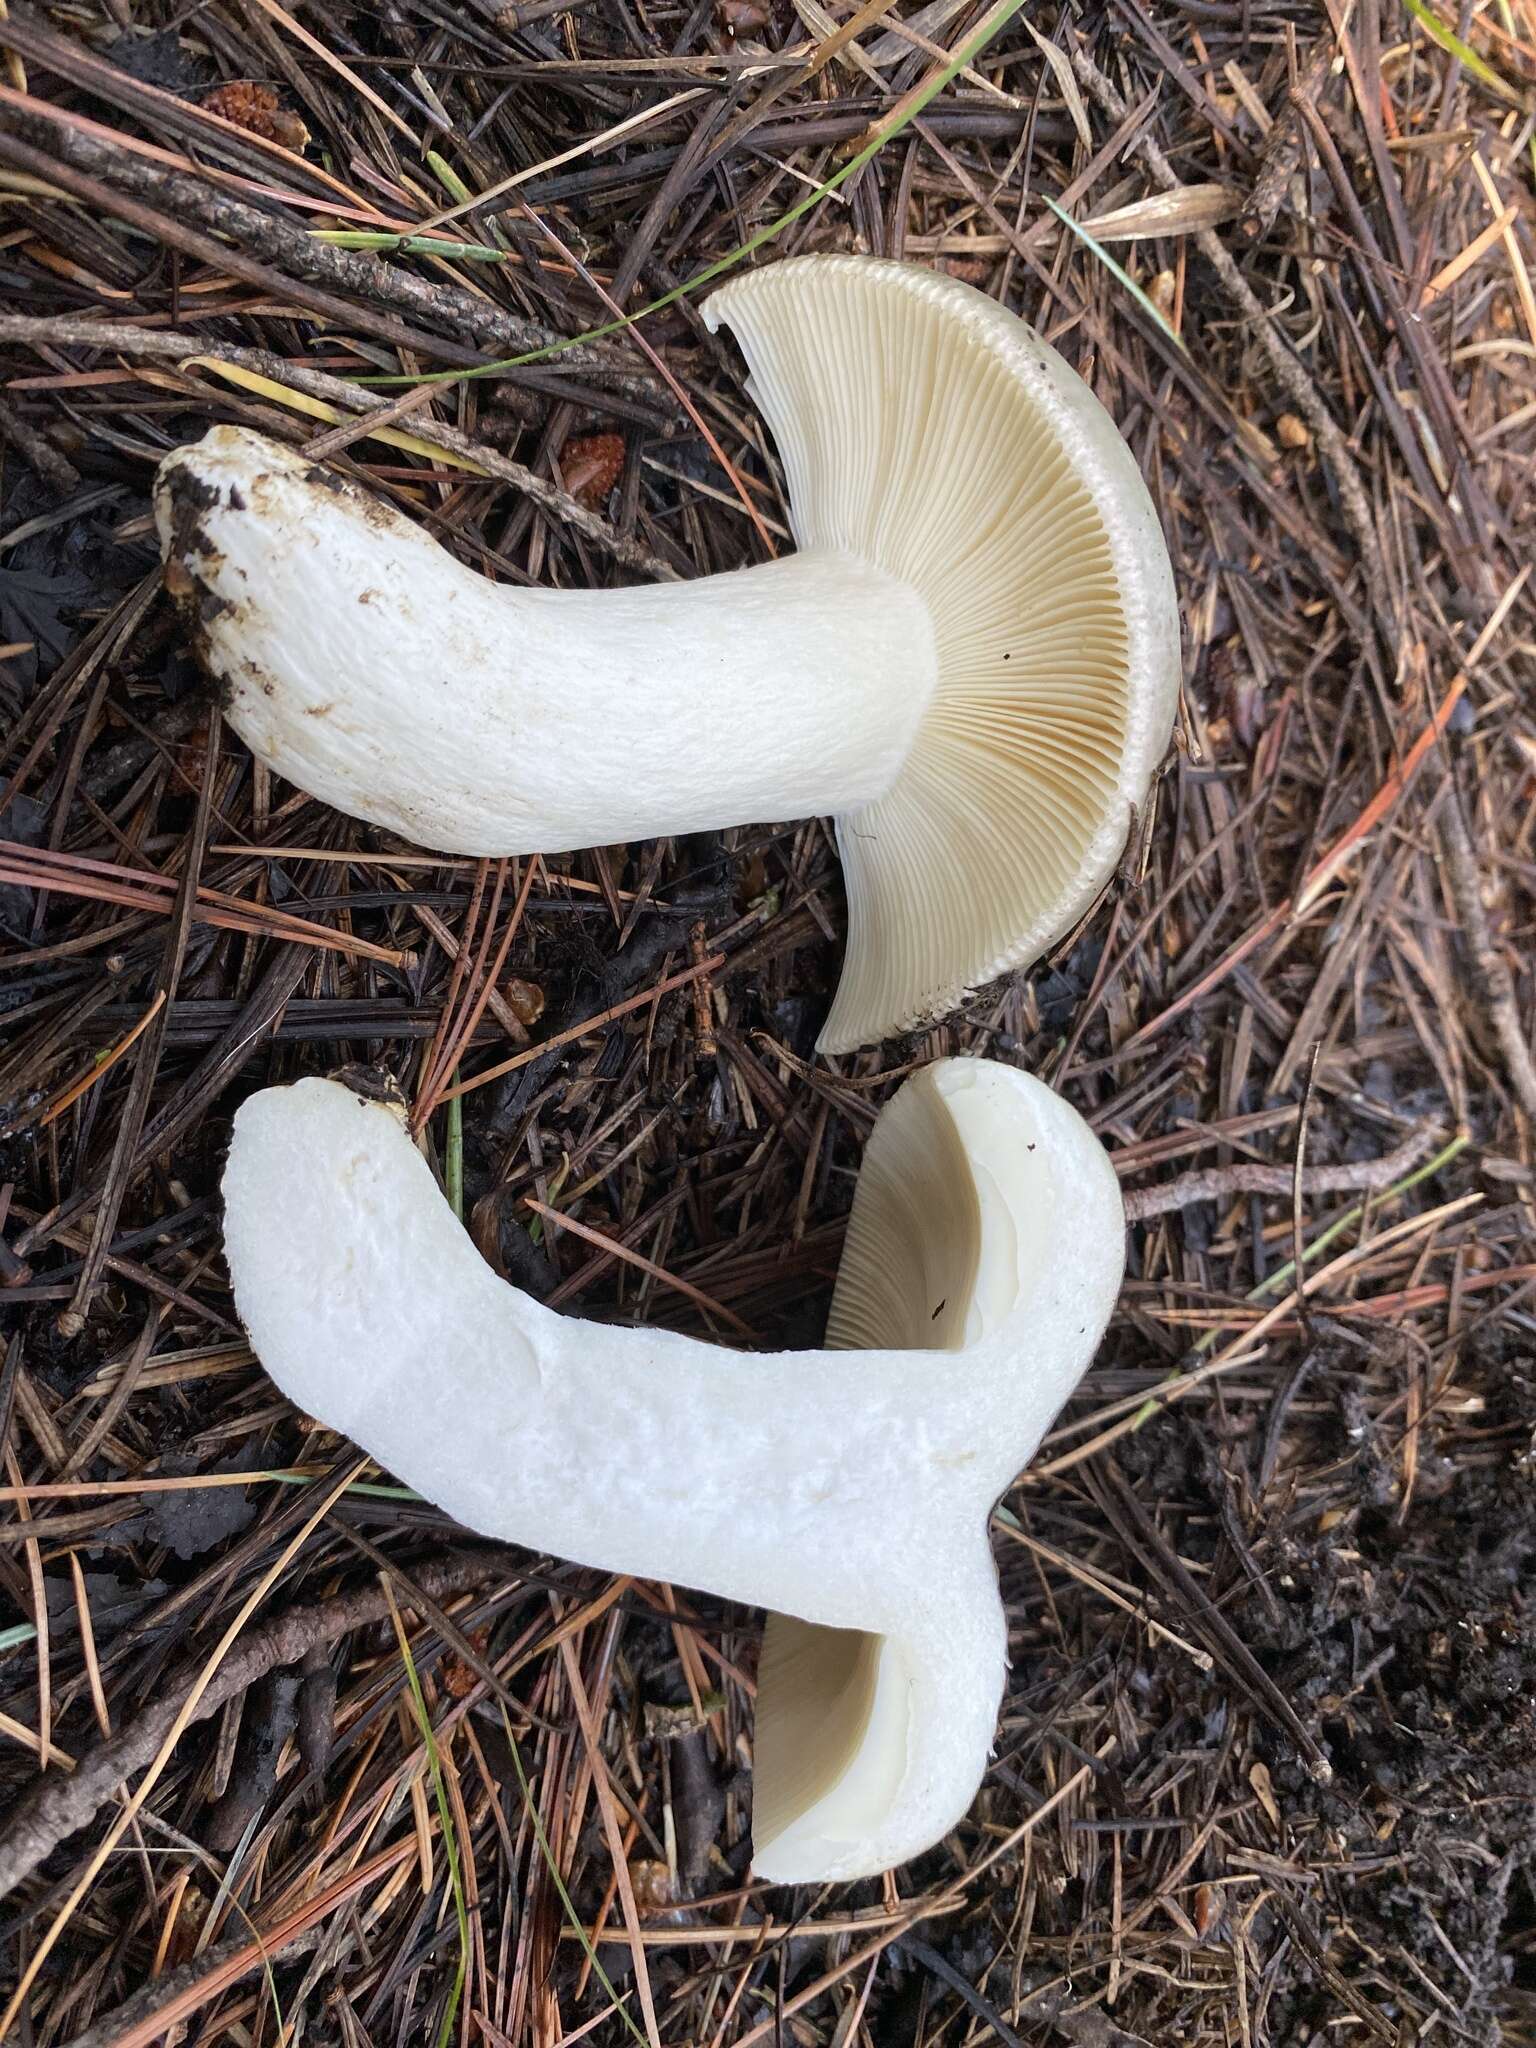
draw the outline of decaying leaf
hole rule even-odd
[[[1078,134],[1086,147],[1091,147],[1092,135],[1089,119],[1079,86],[1066,53],[1039,33],[1027,19],[1023,17],[1023,25],[1031,35],[1051,69]]]
[[[1131,241],[1188,234],[1219,225],[1235,217],[1242,210],[1243,198],[1235,189],[1219,183],[1203,183],[1153,195],[1080,223],[1100,240]]]

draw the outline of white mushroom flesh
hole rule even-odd
[[[966,1812],[986,1764],[1004,1672],[1005,1629],[986,1529],[989,1506],[1027,1460],[1090,1359],[1114,1301],[1123,1265],[1123,1211],[1108,1157],[1074,1111],[1037,1081],[992,1062],[946,1060],[906,1082],[872,1132],[850,1222],[826,1351],[745,1356],[661,1330],[606,1327],[557,1315],[499,1278],[479,1257],[394,1110],[327,1081],[261,1091],[239,1111],[225,1180],[226,1244],[239,1309],[261,1361],[289,1397],[473,1529],[605,1569],[673,1581],[770,1610],[757,1707],[754,1840],[758,1873],[784,1881],[855,1877],[891,1867],[927,1847]]]
[[[822,550],[691,582],[595,592],[529,589],[496,583],[459,563],[408,517],[245,428],[221,427],[163,464],[155,496],[162,537],[197,594],[199,652],[224,685],[224,711],[253,752],[316,797],[434,849],[467,854],[550,853],[751,820],[834,811],[850,787],[872,800],[893,784],[936,680],[933,634],[921,599],[878,567]]]

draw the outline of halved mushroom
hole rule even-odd
[[[905,265],[848,256],[780,262],[722,286],[704,305],[705,322],[736,334],[786,469],[798,554],[770,564],[687,583],[592,593],[497,586],[454,561],[407,519],[249,431],[222,427],[162,463],[155,496],[169,582],[197,606],[199,650],[225,688],[229,717],[257,755],[313,795],[436,849],[481,854],[548,852],[709,827],[826,813],[835,815],[849,898],[848,956],[821,1048],[839,1052],[945,1015],[973,986],[1033,960],[1078,919],[1111,873],[1172,727],[1181,664],[1176,599],[1163,538],[1144,483],[1112,420],[1077,374],[1021,321],[966,285]]]
[[[1039,1081],[993,1062],[947,1059],[910,1078],[880,1116],[866,1149],[829,1322],[827,1351],[747,1356],[658,1329],[608,1327],[557,1315],[497,1277],[481,1260],[392,1107],[317,1078],[255,1094],[239,1111],[224,1183],[227,1251],[238,1309],[262,1363],[288,1396],[471,1528],[607,1570],[669,1580],[770,1609],[757,1698],[754,1841],[758,1874],[781,1881],[850,1878],[889,1868],[926,1848],[965,1813],[986,1766],[1004,1674],[1007,1636],[986,1529],[990,1506],[1027,1460],[1094,1353],[1123,1273],[1123,1215],[1115,1172],[1087,1125]]]

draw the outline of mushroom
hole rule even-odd
[[[1038,1081],[993,1061],[949,1058],[910,1078],[883,1111],[867,1143],[830,1314],[826,1351],[744,1356],[662,1329],[608,1326],[559,1315],[497,1277],[454,1216],[396,1108],[332,1079],[261,1090],[239,1109],[224,1182],[226,1246],[238,1310],[262,1364],[291,1399],[470,1528],[604,1570],[667,1580],[769,1609],[756,1695],[754,1868],[772,1881],[842,1880],[886,1870],[928,1847],[965,1814],[985,1769],[1005,1672],[1006,1632],[986,1520],[1088,1365],[1117,1295],[1124,1250],[1122,1201],[1109,1159],[1078,1113]]]
[[[832,813],[849,896],[847,957],[820,1048],[839,1053],[943,1016],[972,988],[1035,959],[1079,920],[1112,872],[1171,730],[1181,668],[1172,570],[1148,491],[1111,418],[1076,373],[1019,319],[970,286],[896,262],[806,256],[743,275],[707,299],[703,319],[736,335],[784,466],[798,553],[763,565],[678,583],[595,592],[498,586],[456,561],[405,516],[247,429],[221,427],[163,461],[155,499],[169,582],[195,606],[198,644],[236,728],[259,757],[312,795],[436,850],[485,855],[546,853],[707,828]]]

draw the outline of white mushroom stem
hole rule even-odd
[[[290,1397],[470,1527],[600,1568],[678,1582],[772,1610],[759,1687],[754,1820],[756,1869],[785,1881],[854,1877],[890,1867],[925,1848],[965,1813],[986,1765],[1004,1673],[1005,1628],[986,1531],[988,1508],[1029,1456],[1090,1359],[1115,1297],[1124,1258],[1119,1186],[1104,1153],[1078,1115],[1035,1080],[990,1062],[950,1060],[910,1080],[881,1117],[866,1152],[827,1339],[848,1354],[737,1355],[667,1331],[599,1326],[554,1314],[492,1273],[452,1214],[396,1112],[331,1081],[260,1092],[239,1111],[225,1182],[227,1251],[239,1310],[263,1364]]]
[[[597,592],[527,589],[494,583],[462,565],[393,508],[339,486],[296,455],[243,429],[219,428],[163,466],[156,499],[173,558],[201,588],[203,656],[226,681],[228,711],[248,744],[314,795],[433,847],[458,853],[555,852],[748,820],[814,815],[881,798],[897,777],[937,679],[934,637],[926,605],[907,584],[853,556],[823,550],[699,581]]]

